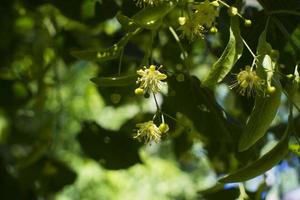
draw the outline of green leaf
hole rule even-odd
[[[255,101],[254,107],[248,120],[241,137],[239,143],[239,151],[245,151],[258,141],[258,140],[264,136],[276,115],[279,106],[281,101],[281,88],[280,83],[277,76],[273,74],[275,70],[275,65],[273,61],[270,63],[265,60],[269,60],[272,49],[271,45],[266,41],[266,31],[263,31],[259,39],[257,50],[258,59],[257,68],[258,75],[266,81],[268,85],[270,81],[274,85],[276,89],[273,94],[265,95],[257,95]]]
[[[53,157],[47,156],[42,156],[37,162],[30,165],[24,168],[19,171],[19,180],[23,188],[33,188],[36,183],[39,182],[39,191],[46,194],[57,192],[63,188],[64,186],[72,184],[75,180],[77,175],[69,166]]]
[[[236,17],[232,17],[231,20],[230,35],[228,43],[221,56],[212,67],[208,75],[201,84],[205,86],[210,86],[216,84],[221,81],[222,81],[225,76],[229,73],[234,65],[241,56],[243,51],[243,43],[242,39],[240,35],[239,23],[239,19]]]
[[[284,134],[281,139],[274,148],[257,160],[249,165],[239,170],[220,179],[219,178],[219,182],[224,183],[238,182],[242,182],[248,180],[257,176],[265,172],[281,161],[287,154],[289,150],[289,145],[288,147],[290,127],[291,129],[290,122]]]
[[[121,76],[117,77],[96,77],[91,79],[91,81],[98,85],[98,86],[103,87],[122,87],[130,85],[135,83],[136,79],[137,79],[137,75],[134,74],[134,75]]]
[[[71,55],[80,59],[88,60],[89,61],[93,61],[102,62],[118,58],[121,52],[128,42],[132,36],[138,33],[141,29],[138,29],[133,32],[130,32],[125,35],[119,42],[113,45],[113,46],[106,49],[94,50],[71,51]]]
[[[138,27],[139,29],[139,25],[136,24],[134,20],[126,16],[119,13],[118,13],[116,17],[119,22],[124,30],[128,32],[130,32],[135,31]]]
[[[177,4],[173,1],[168,1],[170,2],[161,3],[160,5],[153,7],[146,7],[131,18],[140,26],[146,29],[150,29],[151,30],[156,29],[162,24],[162,20],[176,5]]]

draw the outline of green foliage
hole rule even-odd
[[[240,26],[238,17],[232,17],[231,19],[231,23],[230,34],[228,43],[219,59],[214,64],[211,69],[209,73],[202,83],[205,86],[209,86],[214,85],[222,81],[226,75],[230,72],[234,65],[241,56],[243,51],[243,42],[241,37],[240,34],[239,26]]]
[[[261,199],[262,194],[270,195],[279,188],[281,197],[294,188],[300,187],[296,180],[292,186],[276,178],[276,185],[267,185],[264,176],[272,172],[273,166],[282,177],[290,173],[289,179],[299,180],[300,94],[299,62],[300,28],[300,4],[298,0],[272,1],[259,0],[255,5],[249,6],[249,1],[203,1],[173,0],[147,1],[144,8],[138,8],[135,0],[89,0],[61,1],[57,0],[31,1],[5,0],[1,3],[0,56],[0,199],[56,199],[60,200],[77,199],[146,199],[246,199],[245,191],[250,199]],[[233,182],[246,182],[246,184],[226,184]],[[151,140],[143,144],[143,138]],[[135,138],[138,133],[143,136]]]
[[[276,91],[273,93],[262,96],[262,95],[256,97],[253,110],[252,111],[239,142],[239,151],[245,151],[255,143],[262,137],[265,135],[271,123],[276,115],[279,106],[281,101],[281,87],[277,77],[274,74],[274,78],[271,74],[271,78],[277,80],[275,81],[271,80],[272,83],[274,83]],[[263,77],[267,77],[269,73],[273,74],[277,69],[273,66],[273,62],[267,63],[267,66],[264,66],[264,59],[271,54],[272,49],[266,40],[266,30],[261,35],[259,39],[257,50],[257,54],[259,55],[257,69],[258,73],[262,74]]]
[[[287,128],[281,139],[275,147],[267,153],[257,160],[245,167],[240,169],[239,170],[220,179],[219,181],[223,183],[236,182],[242,182],[256,177],[270,169],[275,165],[277,164],[287,155],[288,151],[288,146],[290,131],[291,133],[290,127],[287,127]]]

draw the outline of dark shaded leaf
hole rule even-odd
[[[124,30],[128,32],[130,32],[134,31],[138,28],[140,27],[140,26],[136,24],[134,20],[126,16],[119,13],[118,13],[116,17],[119,22]]]
[[[130,137],[124,133],[120,132],[105,130],[95,123],[89,123],[85,122],[82,127],[82,130],[78,136],[78,139],[83,150],[88,156],[100,162],[105,168],[112,169],[122,169],[127,168],[137,163],[141,162],[138,152],[138,143]]]
[[[113,46],[106,49],[94,50],[88,50],[72,51],[71,54],[72,55],[77,58],[86,60],[91,61],[103,62],[106,61],[118,58],[121,52],[124,48],[131,37],[136,34],[141,30],[139,29],[136,30],[136,31],[128,33],[117,43],[113,45]]]
[[[58,192],[60,190],[66,185],[68,185],[74,182],[76,178],[76,173],[72,170],[65,164],[58,160],[47,156],[45,156],[35,163],[27,167],[20,170],[20,175],[19,179],[24,188],[34,188],[34,184],[39,184],[40,188],[39,189],[41,193],[46,194]]]
[[[275,165],[279,163],[287,154],[289,150],[288,146],[290,130],[290,127],[288,127],[285,132],[280,142],[271,150],[260,158],[254,162],[243,168],[239,169],[239,170],[228,175],[218,180],[222,183],[239,182],[245,181],[260,175],[270,169]]]

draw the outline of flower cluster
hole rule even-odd
[[[140,76],[137,81],[137,84],[139,84],[139,86],[135,91],[136,94],[146,94],[155,93],[153,94],[160,92],[163,84],[165,83],[161,81],[165,80],[167,77],[167,75],[160,72],[159,69],[163,66],[160,66],[157,70],[155,65],[150,65],[150,67],[149,68],[145,67],[144,68],[137,71],[137,74]]]
[[[149,94],[153,94],[154,99],[157,107],[157,111],[153,118],[153,120],[146,122],[142,123],[138,123],[136,126],[138,129],[136,135],[133,137],[140,141],[142,140],[146,143],[150,143],[153,141],[157,143],[161,140],[161,136],[169,130],[169,125],[164,122],[164,118],[161,112],[155,96],[156,94],[157,93],[161,91],[161,88],[164,83],[165,82],[161,82],[166,79],[167,75],[163,73],[162,73],[158,70],[162,67],[161,65],[158,69],[155,65],[151,65],[148,67],[143,67],[143,69],[138,70],[137,73],[139,76],[137,80],[137,84],[139,84],[139,86],[135,91],[136,94],[144,94],[148,96]],[[157,125],[154,123],[154,119],[159,115],[161,116],[161,123],[158,128]]]
[[[264,81],[256,74],[255,70],[253,70],[250,66],[246,66],[244,70],[240,71],[236,76],[236,80],[230,87],[231,89],[236,87],[239,89],[237,89],[240,94],[244,96],[246,95],[248,97],[252,96],[255,92],[259,91],[263,91],[262,90],[264,83]]]
[[[219,5],[217,1],[210,2],[209,0],[205,0],[205,1],[199,4],[195,4],[193,7],[193,13],[191,17],[191,19],[186,20],[185,19],[183,24],[182,20],[183,21],[181,16],[180,28],[178,29],[181,30],[184,36],[188,37],[190,40],[194,40],[194,39],[199,37],[203,38],[204,34],[204,33],[207,29],[212,28],[217,29],[214,27],[214,23],[217,16],[218,18],[219,12],[217,8]]]
[[[199,24],[206,27],[210,27],[214,25],[213,24],[216,18],[217,17],[219,16],[219,12],[218,12],[217,8],[219,5],[218,3],[207,1],[209,0],[205,0],[205,1],[197,5],[194,5],[193,9],[195,10],[194,12],[194,16],[193,20],[197,22]]]
[[[160,141],[161,139],[162,134],[167,132],[169,129],[168,125],[164,123],[162,123],[158,128],[156,125],[153,121],[147,121],[149,122],[140,123],[135,126],[138,128],[136,135],[133,137],[141,141],[143,140],[146,144],[153,142],[152,141],[156,142],[156,143]]]

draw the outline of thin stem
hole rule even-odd
[[[287,98],[288,98],[291,103],[298,111],[300,114],[300,107],[291,99],[289,95],[286,91],[287,90],[283,89],[283,92]]]
[[[225,6],[229,8],[230,7],[227,3],[222,1],[223,0],[218,0],[218,2],[219,2]]]
[[[166,116],[174,121],[184,128],[188,130],[189,130],[191,129],[179,121],[174,117],[162,111],[160,111],[161,113],[162,114]]]
[[[288,99],[289,101],[298,111],[300,114],[300,108],[292,99],[285,89],[281,87],[280,83],[273,77],[272,78],[272,79],[275,83],[276,84],[280,86],[284,94]]]
[[[295,52],[298,54],[300,54],[300,48],[295,44],[286,28],[285,27],[278,19],[274,18],[271,19],[277,24],[277,26],[283,35],[287,38]]]
[[[153,64],[153,46],[155,34],[156,32],[155,31],[151,31],[151,45],[149,49],[149,56],[150,64]]]
[[[244,44],[247,48],[248,50],[255,60],[257,60],[257,57],[253,52],[245,40],[242,38],[242,40]]]
[[[154,92],[153,91],[153,95],[155,102],[157,110],[157,112],[161,112],[160,109],[156,96]]]
[[[229,6],[226,2],[221,1],[223,0],[218,0],[218,2],[219,2],[228,8],[230,8],[230,4]],[[237,13],[237,17],[238,16],[244,20],[246,19],[239,13]]]
[[[241,200],[249,199],[249,198],[245,190],[243,183],[240,183],[239,186],[240,195],[239,198]]]
[[[256,60],[258,62],[257,56],[256,56],[249,46],[246,41],[242,38],[242,40],[244,44],[245,45],[252,56],[254,58],[251,66],[251,70],[253,70],[254,64],[255,66]]]
[[[174,38],[178,44],[183,56],[184,64],[185,67],[188,74],[189,74],[189,68],[187,64],[187,60],[188,56],[186,51],[184,49],[177,34],[174,29],[170,26],[169,29]]]
[[[124,48],[122,48],[120,55],[120,57],[118,67],[118,75],[122,74],[121,73],[122,62],[124,53]]]

